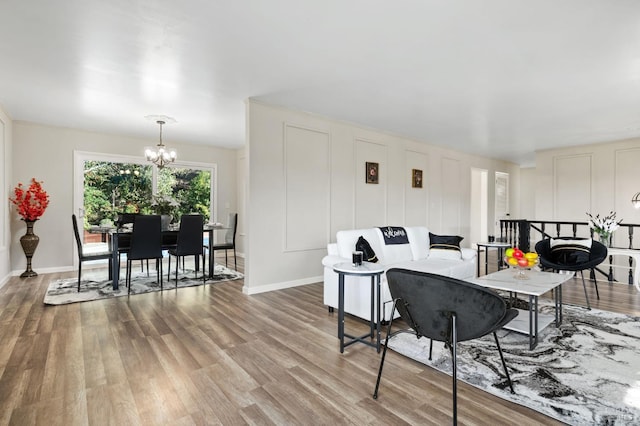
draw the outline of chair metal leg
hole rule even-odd
[[[596,280],[594,269],[591,269],[591,270],[593,274],[593,280],[596,292],[596,295],[598,300],[600,299],[599,294],[597,283],[597,278]]]
[[[452,386],[453,410],[453,425],[457,425],[457,336],[456,317],[455,313],[451,313],[451,341],[452,363],[452,369],[453,367],[452,375],[453,379]]]
[[[81,278],[82,261],[80,261],[79,264],[78,276],[77,291],[80,292]]]
[[[589,310],[591,309],[589,300],[586,288],[586,285],[582,269],[581,272],[580,270],[583,286],[584,291],[587,304]]]
[[[433,342],[432,338],[431,340],[430,338],[429,356],[428,358],[431,362],[432,358]]]
[[[234,265],[236,272],[237,270],[237,258],[236,254],[235,245],[233,249],[234,255]]]
[[[384,350],[383,351],[380,364],[376,383],[375,388],[373,395],[373,399],[377,399],[378,395],[378,391],[380,383],[385,359],[388,345],[388,342],[391,335],[391,330],[392,328],[393,318],[396,308],[397,298],[394,302],[391,315],[391,319],[390,319],[387,332],[387,336],[385,340]]]
[[[494,331],[493,333],[494,337],[499,353],[505,374],[507,378],[510,389],[512,394],[515,394],[507,367],[504,358],[502,350],[498,340],[496,332]]]

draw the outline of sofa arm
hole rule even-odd
[[[338,248],[336,243],[329,243],[327,246],[327,251],[329,256],[336,255],[336,257],[339,253],[338,252]]]
[[[333,266],[339,263],[348,262],[350,262],[350,259],[346,259],[342,257],[335,255],[328,255],[323,258],[322,261],[323,266],[326,267],[333,268]]]
[[[461,248],[461,256],[463,260],[471,260],[476,258],[477,256],[477,252],[475,249],[467,248]]]

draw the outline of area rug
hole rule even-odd
[[[54,280],[50,282],[44,300],[44,304],[58,305],[117,297],[128,295],[128,289],[125,285],[124,272],[122,272],[118,290],[113,290],[111,280],[104,280],[106,273],[103,269],[99,272],[83,272],[83,277],[81,283],[81,291],[77,292],[77,277]],[[161,290],[154,271],[147,278],[147,273],[138,271],[132,274],[131,284],[131,295],[152,292]],[[213,284],[221,282],[242,279],[244,275],[236,271],[217,264],[215,267],[214,276],[206,279],[206,284]],[[193,270],[179,270],[177,288],[203,285],[202,277],[196,279]],[[172,272],[171,279],[167,280],[166,273],[163,277],[163,286],[165,291],[176,289],[175,276]]]
[[[563,323],[559,329],[552,325],[541,332],[541,340],[535,350],[528,350],[528,336],[502,330],[498,335],[514,386],[515,394],[510,394],[493,336],[460,343],[458,347],[458,378],[476,387],[505,399],[530,408],[571,425],[640,425],[640,318],[598,310],[587,310],[581,307],[565,306]],[[440,342],[435,342],[432,361],[428,360],[429,339],[425,338],[417,339],[414,334],[400,333],[389,340],[389,348],[415,360],[451,375],[451,358],[449,350]],[[541,312],[553,313],[553,306],[543,306]],[[383,395],[385,377],[383,373],[380,394]]]

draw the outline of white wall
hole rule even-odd
[[[37,272],[43,272],[70,269],[73,262],[74,246],[71,218],[73,206],[73,150],[98,153],[143,156],[145,146],[154,145],[158,142],[153,139],[139,139],[116,135],[110,135],[16,121],[13,124],[13,160],[14,166],[9,185],[11,189],[19,182],[27,182],[33,177],[43,182],[43,187],[50,195],[50,204],[44,215],[35,225],[35,232],[41,239],[33,259],[33,269]],[[174,143],[169,139],[167,143],[178,152],[179,160],[217,164],[218,220],[225,222],[229,211],[236,211],[237,206],[236,161],[237,153],[233,150],[205,146]],[[20,236],[24,234],[25,226],[16,213],[12,209],[11,218],[11,267],[14,272],[23,272],[26,261],[19,243]]]
[[[513,189],[519,186],[519,167],[510,163],[471,155],[327,118],[263,104],[250,100],[247,104],[247,220],[245,224],[247,233],[245,293],[249,294],[319,281],[322,273],[321,259],[326,253],[326,243],[334,241],[337,230],[390,225],[426,225],[435,233],[458,234],[466,237],[462,245],[469,244],[471,184],[471,168],[488,169],[490,176],[497,171],[509,173]],[[380,163],[380,180],[378,185],[365,183],[365,165],[366,161]],[[423,189],[411,188],[411,168],[423,169]],[[493,221],[494,194],[490,184],[488,221]],[[511,202],[520,203],[515,195]],[[514,207],[514,215],[520,210]]]
[[[536,169],[532,167],[520,168],[520,185],[519,189],[520,199],[520,214],[519,219],[534,219],[536,214],[536,194],[538,186],[536,179]]]
[[[12,121],[0,106],[0,176],[2,177],[0,185],[0,287],[10,278],[10,267],[11,255],[10,250],[11,236],[9,219],[10,205],[7,198],[12,195],[11,177],[12,173]]]
[[[640,190],[640,139],[630,139],[621,141],[536,152],[536,164],[535,175],[536,185],[535,220],[562,220],[587,222],[586,212],[605,215],[612,211],[617,212],[618,218],[629,224],[640,224],[640,211],[633,208],[631,202],[633,195]],[[628,246],[626,233],[615,233],[614,245]]]

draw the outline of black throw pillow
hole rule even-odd
[[[460,243],[464,237],[452,235],[437,235],[430,232],[429,234],[430,244],[430,248],[429,257],[432,258],[455,260],[461,260],[461,255]]]
[[[356,251],[362,251],[363,255],[365,261],[375,263],[379,261],[374,251],[371,247],[367,240],[362,236],[360,236],[356,243],[355,247]]]

